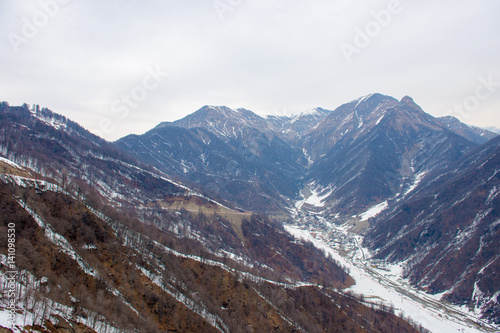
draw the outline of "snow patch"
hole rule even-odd
[[[44,231],[46,237],[64,253],[71,257],[71,258],[77,262],[80,267],[85,273],[97,278],[98,276],[97,272],[77,254],[70,243],[61,235],[53,231],[51,227],[47,224],[32,210],[23,203],[22,202],[18,202],[32,217],[37,223]]]
[[[380,122],[385,116],[385,114],[384,114],[377,120],[375,125],[378,125]]]
[[[290,116],[295,117],[294,121],[298,120],[299,118],[303,116],[314,115],[319,115],[320,113],[320,112],[317,107],[312,109],[305,110],[295,111],[291,113],[290,112]]]
[[[427,173],[427,171],[423,171],[414,176],[416,177],[414,179],[414,180],[411,186],[404,192],[404,196],[411,192],[419,185],[423,178]]]
[[[304,200],[297,201],[295,205],[297,209],[301,209],[304,204],[306,204],[315,207],[324,207],[325,203],[324,202],[333,192],[334,189],[322,188],[319,186],[316,188],[310,189],[311,194],[306,198],[302,199]]]
[[[354,108],[356,108],[359,104],[368,99],[372,96],[373,96],[373,94],[369,94],[369,95],[364,96],[356,100],[355,100],[351,102],[356,102],[357,100],[357,103]]]
[[[3,162],[13,167],[21,170],[22,168],[22,167],[15,163],[10,160],[0,156],[0,162]]]
[[[44,297],[38,297],[34,296],[34,292],[43,284],[47,282],[46,276],[38,281],[33,274],[27,271],[23,270],[18,272],[14,281],[14,288],[18,293],[14,299],[16,312],[13,323],[9,311],[10,299],[6,298],[0,299],[0,325],[10,329],[15,333],[27,332],[22,327],[35,324],[43,326],[47,319],[55,325],[60,321],[57,316],[83,324],[99,332],[117,333],[121,331],[105,322],[105,319],[99,314],[86,309],[81,309],[84,315],[76,316],[73,312],[73,307],[65,305]],[[0,270],[0,284],[3,285],[7,275]],[[6,256],[2,254],[0,257],[0,262],[4,265],[6,262]],[[78,300],[70,295],[70,299],[74,302]]]
[[[378,215],[379,214],[388,207],[388,205],[387,201],[385,201],[383,202],[378,204],[374,206],[373,206],[365,212],[360,215],[360,217],[361,221],[365,221],[369,219]]]
[[[312,165],[313,161],[311,157],[308,154],[306,149],[304,148],[302,148],[303,154],[306,158],[308,162],[308,166]]]

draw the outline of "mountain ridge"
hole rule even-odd
[[[396,186],[411,186],[404,179],[413,179],[423,170],[411,171],[412,155],[420,142],[426,142],[426,149],[431,149],[431,141],[445,140],[443,147],[426,157],[433,159],[433,168],[442,165],[439,158],[449,156],[450,162],[478,143],[481,137],[473,131],[466,132],[464,126],[452,126],[424,112],[410,97],[406,96],[399,101],[391,97],[376,93],[356,99],[340,106],[333,111],[317,108],[312,112],[295,116],[272,116],[262,117],[246,109],[232,109],[225,107],[204,106],[192,114],[173,122],[161,123],[143,136],[124,137],[116,142],[122,149],[147,163],[151,163],[165,172],[175,174],[202,185],[210,191],[221,193],[227,199],[236,195],[232,188],[243,186],[243,192],[250,193],[258,201],[250,203],[244,198],[235,199],[242,208],[268,213],[278,208],[281,216],[294,207],[293,202],[301,199],[302,192],[315,191],[325,193],[337,186],[324,200],[330,211],[338,210],[339,204],[344,207],[344,220],[351,215],[360,213],[369,206],[391,198],[405,189]],[[339,170],[353,167],[345,157],[357,155],[365,158],[371,154],[345,150],[350,149],[362,149],[361,144],[375,139],[374,130],[385,126],[378,135],[379,145],[395,145],[384,138],[384,132],[390,132],[400,141],[391,158],[383,163],[391,170],[393,181],[382,175],[372,181],[386,183],[385,188],[364,198],[344,197],[345,193],[367,192],[347,179],[331,179],[332,165],[344,163],[335,174],[345,176],[349,173]],[[418,137],[417,132],[424,127],[433,138]],[[368,171],[378,167],[374,159],[362,168]],[[390,151],[374,147],[373,153],[381,157]],[[395,154],[406,155],[408,160],[400,160]],[[352,209],[339,200],[350,200]],[[369,182],[370,177],[367,172],[364,183]],[[178,142],[177,137],[184,137],[183,142]],[[427,155],[420,153],[421,159]],[[221,180],[230,178],[234,181]],[[166,150],[157,149],[163,146]]]

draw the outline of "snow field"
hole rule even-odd
[[[363,256],[358,253],[351,261],[342,256],[334,249],[321,240],[313,237],[309,231],[295,226],[286,226],[285,229],[296,238],[312,242],[317,247],[323,250],[343,265],[350,269],[350,274],[356,281],[354,285],[345,291],[350,291],[362,295],[367,302],[381,302],[387,305],[391,305],[396,309],[396,314],[411,318],[416,322],[432,332],[438,333],[447,332],[466,332],[470,333],[491,332],[488,330],[482,330],[473,324],[477,319],[473,314],[465,312],[459,307],[445,305],[434,296],[426,294],[409,286],[401,277],[402,267],[394,265],[389,266],[389,270],[377,270],[369,267],[366,261],[360,264]],[[354,260],[358,261],[355,265]]]

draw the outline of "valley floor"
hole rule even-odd
[[[389,265],[383,262],[371,260],[368,250],[362,247],[362,237],[350,232],[344,227],[334,225],[316,217],[314,224],[301,222],[296,225],[285,225],[286,230],[297,238],[309,241],[339,262],[350,270],[350,274],[356,281],[355,285],[344,291],[356,294],[366,303],[381,303],[394,308],[396,313],[410,318],[432,332],[467,332],[471,333],[482,332],[498,332],[498,328],[482,320],[464,307],[459,307],[440,300],[440,295],[430,295],[411,286],[408,281],[402,278],[402,266],[394,265]]]

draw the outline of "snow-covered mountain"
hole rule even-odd
[[[500,305],[497,300],[500,290],[500,280],[497,275],[500,268],[500,248],[498,242],[500,234],[500,138],[497,137],[470,152],[443,172],[432,172],[412,192],[409,198],[394,203],[373,221],[373,225],[366,234],[365,244],[375,251],[378,258],[384,258],[391,262],[405,262],[405,275],[415,284],[433,293],[444,293],[443,298],[449,301],[470,307],[476,313],[500,323]]]
[[[15,232],[15,255],[5,237],[0,243],[0,331],[22,332],[32,328],[46,332],[151,332],[180,331],[184,332],[293,331],[323,331],[329,327],[347,327],[351,330],[381,332],[387,329],[403,332],[418,332],[416,328],[381,306],[364,304],[355,298],[338,291],[354,283],[352,279],[336,262],[308,243],[296,240],[279,225],[264,217],[233,209],[171,179],[152,167],[138,162],[109,143],[92,135],[78,125],[48,110],[30,106],[14,107],[2,102],[0,110],[0,227],[3,236]],[[13,306],[15,310],[12,323],[9,309]]]
[[[305,153],[311,158],[314,164],[323,157],[342,139],[354,140],[364,133],[368,132],[381,121],[389,108],[397,105],[397,100],[391,97],[378,94],[372,94],[347,103],[337,108],[332,112],[323,120],[314,126],[314,130],[311,131],[301,140],[300,145],[305,149]]]
[[[125,151],[165,172],[202,185],[205,190],[237,203],[244,209],[285,216],[297,203],[301,208],[344,220],[363,213],[371,207],[407,193],[425,173],[445,167],[479,144],[494,136],[491,132],[472,128],[455,120],[435,118],[426,113],[408,97],[399,100],[379,94],[372,94],[345,104],[332,111],[318,108],[292,116],[272,116],[262,117],[246,109],[206,106],[178,121],[162,123],[144,135],[130,135],[116,142]]]
[[[193,191],[167,177],[167,176],[123,153],[112,144],[92,134],[77,124],[47,109],[41,109],[36,105],[30,108],[26,105],[19,107],[11,107],[4,102],[0,108],[0,153],[14,162],[31,170],[42,176],[57,180],[61,184],[71,182],[73,187],[79,187],[83,191],[93,188],[96,196],[101,196],[117,205],[140,205],[153,201],[166,195],[183,195]]]
[[[399,101],[387,96],[374,94],[341,106],[318,125],[316,129],[303,138],[302,145],[313,162],[306,177],[305,190],[318,192],[322,197],[321,210],[328,216],[337,216],[344,220],[354,215],[358,215],[375,205],[404,195],[419,178],[422,173],[443,169],[477,145],[473,142],[450,130],[435,118],[425,112],[408,96]]]
[[[280,116],[270,115],[265,118],[272,123],[276,130],[282,134],[289,142],[295,143],[305,135],[316,128],[314,127],[321,122],[321,121],[333,111],[320,108],[320,107],[309,110],[295,113],[289,116]]]
[[[223,106],[205,106],[195,112],[179,120],[172,122],[164,122],[155,127],[158,129],[169,126],[174,127],[179,127],[188,129],[195,128],[205,128],[216,135],[224,141],[228,141],[232,139],[244,138],[249,134],[244,131],[250,129],[255,129],[261,132],[270,133],[274,133],[274,129],[272,128],[270,123],[263,118],[248,110],[240,108],[238,109],[233,109]]]
[[[143,162],[148,163],[169,174],[175,174],[185,180],[201,185],[205,191],[236,203],[242,208],[265,213],[284,214],[283,207],[288,206],[287,199],[298,196],[299,188],[298,184],[301,172],[298,160],[301,154],[289,144],[272,123],[250,111],[242,109],[234,110],[224,107],[206,106],[176,122],[163,123],[143,135],[130,135],[119,140],[115,143],[126,152],[135,156]]]

